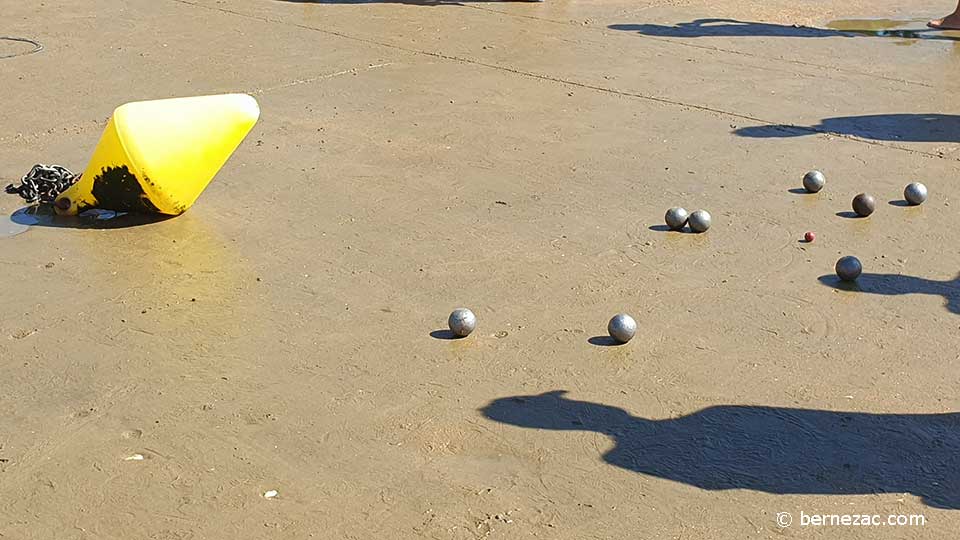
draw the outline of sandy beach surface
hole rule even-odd
[[[0,198],[0,539],[624,539],[731,540],[748,538],[947,539],[960,531],[960,183],[960,33],[923,31],[925,20],[947,14],[950,2],[622,0],[463,3],[361,0],[68,0],[37,2],[0,1],[0,36],[31,39],[43,46],[0,38],[0,184],[14,183],[37,162],[83,169],[114,107],[130,101],[245,91],[259,101],[262,119],[193,208],[173,220],[30,217],[17,197]],[[924,516],[923,526],[803,526],[802,515]],[[702,235],[664,231],[663,213],[672,206],[709,210],[714,226]],[[633,314],[640,329],[631,344],[617,347],[605,340],[607,320],[619,311]],[[445,339],[446,317],[460,305],[477,313],[479,329],[464,340]],[[833,263],[843,255],[857,255],[865,272],[854,287],[836,282]],[[875,195],[878,209],[869,219],[850,218],[850,200],[861,191]],[[925,182],[931,198],[919,207],[901,205],[905,184]],[[827,187],[815,196],[798,192],[805,171],[823,170]]]

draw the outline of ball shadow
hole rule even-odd
[[[862,292],[861,288],[856,280],[852,281],[847,281],[841,280],[836,274],[827,274],[819,277],[818,280],[824,285],[840,290],[855,292]]]
[[[619,342],[610,336],[594,336],[587,340],[591,345],[602,347],[616,347],[621,346],[626,344]]]
[[[812,193],[803,188],[791,188],[787,190],[789,193],[803,195],[814,195],[817,193]]]
[[[430,337],[440,340],[454,340],[463,339],[459,336],[458,336],[448,329],[441,329],[430,332]]]
[[[892,200],[888,202],[889,205],[899,207],[909,207],[914,206],[908,201],[901,199],[899,200]]]
[[[852,211],[842,211],[835,214],[839,217],[847,219],[861,219],[867,216],[861,216]]]

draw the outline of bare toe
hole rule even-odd
[[[960,29],[960,13],[955,13],[944,18],[930,21],[927,25],[932,28],[940,30],[956,30]]]

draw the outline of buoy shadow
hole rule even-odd
[[[11,221],[21,225],[42,227],[84,229],[115,229],[135,227],[166,221],[176,216],[162,214],[130,213],[103,210],[89,210],[77,216],[58,216],[50,205],[40,205],[20,208],[9,217]]]

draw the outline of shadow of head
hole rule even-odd
[[[624,409],[593,403],[571,400],[565,397],[567,391],[558,390],[536,395],[511,397],[494,400],[480,411],[488,419],[524,428],[555,430],[579,430],[605,432],[618,426],[623,426],[634,420]]]
[[[821,284],[840,290],[851,292],[893,296],[914,294],[937,295],[944,297],[947,310],[955,314],[960,314],[960,275],[951,280],[941,281],[906,275],[892,274],[864,273],[856,281],[850,282],[841,281],[835,274],[822,275],[818,279]]]

